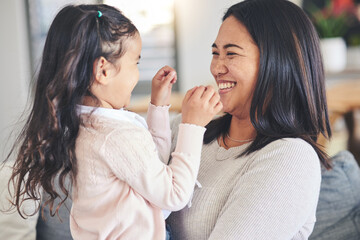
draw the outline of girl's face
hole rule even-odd
[[[116,61],[114,68],[116,68],[116,70],[110,72],[108,89],[106,98],[107,100],[106,102],[113,108],[119,109],[128,106],[130,102],[131,94],[139,79],[139,74],[138,65],[140,58],[142,43],[139,34],[137,34],[130,38],[125,41],[125,45],[126,51],[122,57]]]
[[[210,68],[213,75],[219,88],[219,92],[223,106],[223,111],[235,116],[242,118],[246,118],[249,117],[251,101],[256,84],[258,75],[259,63],[259,50],[245,26],[234,17],[230,15],[222,24],[220,28],[216,39],[212,47],[213,56]]]

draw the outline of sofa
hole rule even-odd
[[[317,212],[317,221],[309,240],[360,240],[360,169],[353,155],[347,151],[341,151],[332,158],[333,169],[329,171],[322,169],[322,180]],[[69,228],[69,214],[71,207],[71,201],[69,198],[60,209],[59,214],[59,218],[50,216],[48,207],[44,208],[44,218],[39,214],[36,225],[36,240],[72,240]],[[23,231],[29,232],[31,227],[35,230],[34,224],[29,226],[27,230],[25,225],[23,225]],[[15,237],[10,240],[25,239],[21,237]]]
[[[353,155],[347,151],[341,151],[332,158],[333,169],[329,171],[322,169],[322,180],[320,193],[316,216],[317,220],[312,234],[309,239],[312,240],[360,240],[360,169]]]

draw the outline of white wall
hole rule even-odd
[[[180,80],[179,84],[181,93],[197,85],[201,85],[214,84],[213,76],[210,74],[211,50],[211,46],[215,39],[222,20],[221,20],[226,10],[239,0],[178,0],[175,5],[176,17],[177,21],[176,24],[178,47],[178,72]]]
[[[28,94],[28,86],[31,74],[29,60],[28,39],[26,27],[25,0],[2,0],[0,3],[0,9],[4,10],[0,13],[0,30],[1,34],[0,43],[0,78],[1,80],[0,95],[0,160],[3,160],[5,155],[8,151],[12,141],[9,138],[9,134],[14,128],[14,124],[18,122],[19,118],[25,107]],[[21,127],[18,125],[15,129],[15,131]]]
[[[0,162],[3,161],[13,142],[13,138],[9,137],[12,131],[17,132],[21,129],[22,124],[16,124],[24,110],[26,104],[28,93],[28,87],[31,75],[30,70],[28,44],[26,25],[26,18],[24,0],[0,0],[0,6],[1,11],[0,18],[0,30],[1,34],[0,41],[0,76],[1,81],[0,94]],[[0,239],[17,240],[35,240],[35,230],[37,215],[25,221],[16,213],[12,214],[0,212]],[[0,210],[8,209],[9,205],[8,201],[9,197],[7,189],[8,180],[11,173],[11,168],[5,167],[0,169]],[[33,205],[28,202],[23,206],[27,209],[33,209]]]

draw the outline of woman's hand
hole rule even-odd
[[[177,80],[177,76],[176,71],[172,68],[168,66],[164,66],[158,71],[152,80],[151,102],[153,105],[158,106],[162,106],[169,105],[170,103],[170,98],[171,94],[172,86],[176,81]]]
[[[213,118],[216,114],[220,112],[223,106],[222,105],[219,94],[215,91],[212,86],[203,87],[205,86],[198,86],[200,87],[195,87],[189,90],[186,94],[183,101],[182,106],[182,123],[186,123],[198,125],[203,126],[207,125]]]

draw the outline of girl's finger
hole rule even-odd
[[[175,71],[170,71],[172,72],[169,72],[166,76],[164,80],[165,83],[170,83],[168,84],[175,83],[177,78],[176,74],[177,75]]]
[[[204,91],[207,89],[203,86],[199,86],[199,87],[196,88],[198,89],[195,89],[191,97],[193,98],[197,98],[200,99],[204,93]]]
[[[223,102],[219,101],[218,102],[215,106],[214,108],[215,112],[219,113],[222,109],[223,107],[222,103]]]
[[[202,96],[203,99],[207,101],[211,101],[210,100],[213,96],[215,93],[215,91],[213,87],[211,86],[207,86],[205,91]]]
[[[220,96],[215,90],[214,93],[210,100],[209,99],[209,103],[213,106],[215,106],[220,100]]]
[[[157,74],[159,74],[158,76],[162,78],[167,76],[170,72],[176,72],[174,68],[173,70],[173,68],[168,66],[165,66],[163,67],[159,70]]]
[[[184,97],[184,102],[186,100],[187,101],[193,94],[198,87],[196,86],[192,88],[193,89],[188,90]]]

